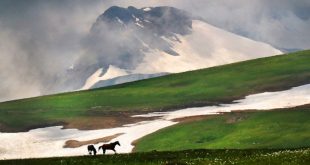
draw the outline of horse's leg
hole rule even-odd
[[[114,154],[117,154],[115,149],[111,149],[116,153]]]
[[[103,149],[103,153],[104,155],[106,150],[104,149]]]

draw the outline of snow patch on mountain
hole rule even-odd
[[[112,65],[110,65],[108,69],[104,75],[102,77],[103,69],[103,68],[98,69],[98,70],[89,77],[86,81],[84,85],[81,89],[82,90],[90,89],[92,86],[101,81],[115,78],[116,77],[128,75],[128,72],[126,70],[118,68]]]
[[[150,7],[141,8],[145,11],[150,11],[152,9]]]
[[[170,73],[157,73],[153,74],[131,74],[123,76],[116,77],[111,79],[99,81],[90,88],[96,88],[109,86],[113,85],[122,84],[124,83],[136,81],[146,79],[158,77],[163,76],[168,74]]]
[[[188,35],[180,35],[176,34],[172,37],[160,37],[172,45],[172,50],[176,52],[179,56],[173,56],[164,51],[156,49],[150,49],[144,52],[145,56],[144,60],[135,68],[133,72],[146,73],[151,74],[149,73],[166,72],[175,73],[204,68],[221,65],[247,60],[281,54],[282,52],[267,44],[255,41],[249,39],[223,30],[198,20],[193,20],[192,27],[192,33]]]

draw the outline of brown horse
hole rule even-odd
[[[94,146],[95,145],[88,145],[87,149],[88,149],[89,154],[92,155],[92,152],[95,156],[97,152]]]
[[[98,152],[101,148],[103,150],[103,154],[105,154],[106,150],[113,150],[116,154],[115,147],[117,145],[119,145],[120,147],[120,145],[119,141],[114,142],[109,144],[104,144],[98,148]]]

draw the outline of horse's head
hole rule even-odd
[[[117,145],[121,146],[119,142],[120,141],[116,141],[115,143],[114,141],[115,145]]]

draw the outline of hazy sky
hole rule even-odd
[[[56,82],[54,82],[56,77],[72,65],[73,61],[83,53],[81,42],[98,16],[104,12],[109,6],[116,5],[126,7],[130,5],[138,7],[167,5],[172,6],[186,10],[202,18],[212,24],[235,33],[241,34],[250,38],[268,43],[278,48],[287,49],[310,49],[310,0],[246,0],[132,0],[128,1],[122,0],[33,0],[0,0],[0,101],[33,96],[40,95]]]

